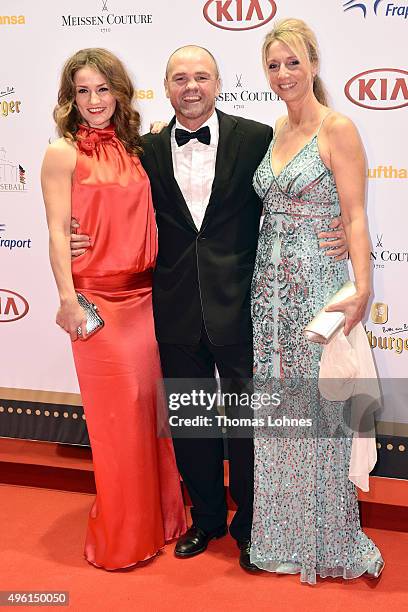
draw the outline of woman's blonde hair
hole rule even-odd
[[[133,106],[134,88],[130,78],[123,64],[115,55],[103,48],[88,48],[80,50],[67,60],[62,70],[58,99],[58,103],[54,110],[53,115],[60,136],[75,142],[79,124],[83,121],[75,103],[76,92],[73,78],[76,72],[82,68],[89,67],[99,71],[105,77],[113,95],[116,99],[116,106],[112,119],[116,134],[130,154],[140,155],[143,151],[140,133],[140,116]]]
[[[303,20],[293,18],[289,18],[280,21],[275,25],[272,31],[267,34],[262,49],[262,58],[265,71],[267,72],[267,67],[266,58],[269,47],[273,42],[278,41],[286,44],[299,55],[308,59],[310,63],[318,69],[319,65],[319,50],[317,40],[314,33]],[[328,99],[326,89],[320,77],[316,74],[313,83],[313,91],[318,101],[322,104],[328,106]]]

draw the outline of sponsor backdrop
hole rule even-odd
[[[367,151],[368,171],[368,211],[371,234],[374,298],[366,319],[366,329],[382,378],[387,379],[384,410],[380,417],[379,429],[384,435],[405,436],[408,429],[407,396],[402,385],[391,385],[391,379],[405,379],[408,369],[408,314],[402,286],[408,272],[406,131],[408,99],[408,74],[406,62],[406,38],[408,30],[408,0],[363,0],[312,0],[302,3],[292,0],[172,0],[74,0],[46,1],[2,0],[0,11],[0,34],[4,51],[0,79],[0,324],[2,359],[0,374],[0,436],[37,437],[82,442],[87,437],[68,338],[54,323],[58,300],[48,260],[47,231],[39,179],[42,156],[49,140],[56,137],[51,113],[55,103],[61,66],[67,57],[80,48],[94,46],[107,47],[123,59],[135,80],[137,101],[146,131],[151,120],[171,118],[172,110],[163,92],[163,72],[169,53],[183,44],[196,43],[209,48],[219,60],[223,86],[217,105],[222,110],[274,125],[276,118],[284,112],[284,106],[269,89],[261,66],[260,47],[274,20],[292,16],[305,19],[318,34],[322,55],[321,73],[330,94],[333,107],[351,117],[358,126]],[[391,445],[397,454],[403,455],[404,445]]]

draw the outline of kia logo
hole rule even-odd
[[[394,110],[408,105],[408,72],[404,70],[388,68],[382,68],[363,72],[351,78],[345,85],[345,94],[352,103],[364,108],[376,110]]]
[[[6,289],[0,289],[0,322],[9,322],[18,320],[24,317],[29,312],[29,305],[26,299],[17,293]]]
[[[276,3],[272,0],[208,0],[203,9],[203,13],[206,20],[211,24],[219,28],[227,30],[248,30],[260,27],[271,21],[275,15],[277,10]]]

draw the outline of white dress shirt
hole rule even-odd
[[[177,119],[171,134],[171,147],[174,175],[185,200],[197,229],[200,230],[210,197],[215,173],[216,156],[219,137],[219,129],[218,118],[215,111],[201,127],[208,126],[210,130],[211,140],[209,145],[204,144],[195,139],[191,140],[183,146],[178,146],[175,139],[175,129],[179,128],[188,131]]]

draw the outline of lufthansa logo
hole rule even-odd
[[[398,168],[391,165],[387,166],[378,165],[377,167],[367,169],[367,179],[408,179],[408,172],[407,168]]]
[[[271,21],[275,15],[277,10],[276,3],[272,0],[208,0],[205,4],[203,10],[203,14],[206,20],[212,25],[219,28],[227,30],[235,30],[239,31],[255,29],[264,25]]]
[[[20,25],[25,24],[25,16],[22,15],[18,16],[14,15],[10,16],[9,15],[3,16],[0,15],[0,25]]]
[[[154,91],[151,89],[136,89],[134,93],[134,98],[138,100],[150,100],[154,99]]]

